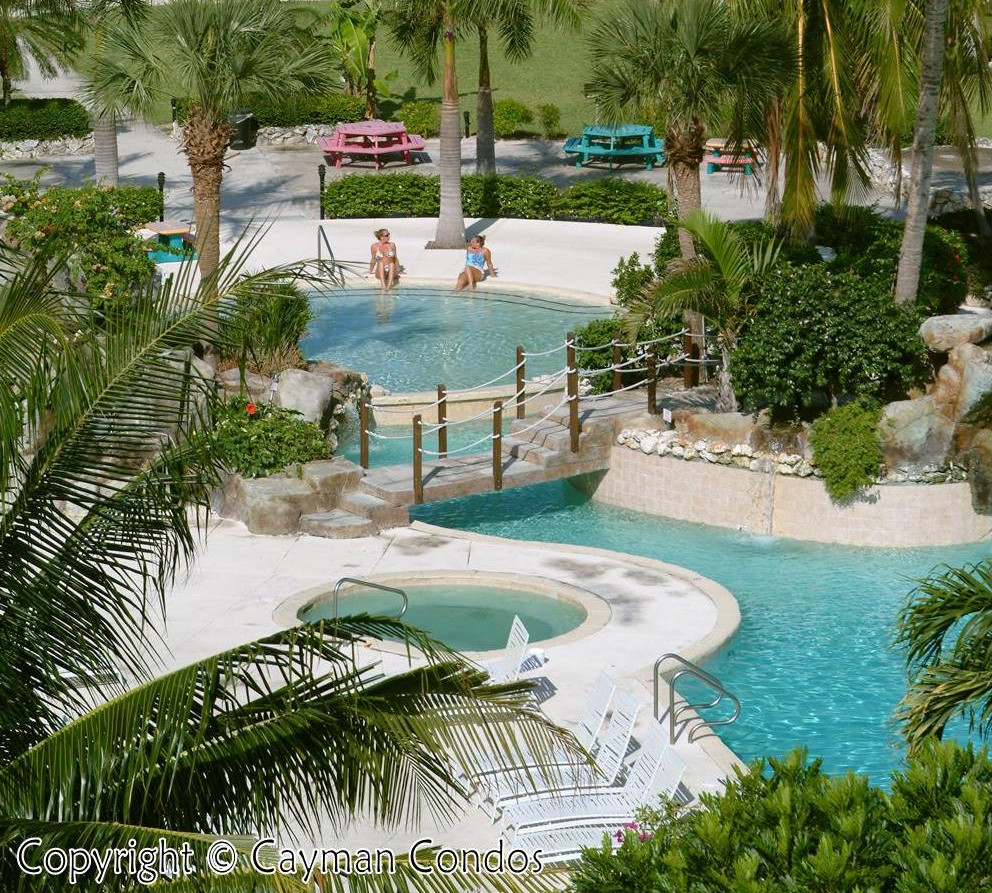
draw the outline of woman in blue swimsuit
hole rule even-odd
[[[369,269],[369,274],[374,271],[383,288],[388,290],[394,285],[399,271],[399,265],[396,244],[390,241],[390,232],[385,228],[374,231],[377,241],[372,244]]]
[[[490,251],[485,246],[485,236],[475,236],[469,242],[467,247],[465,268],[459,275],[455,285],[456,292],[462,290],[467,286],[474,290],[477,283],[488,275],[495,276],[497,272],[493,265]]]

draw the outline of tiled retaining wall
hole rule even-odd
[[[803,540],[856,545],[885,546],[943,545],[976,541],[992,535],[992,516],[980,516],[972,510],[969,483],[888,485],[874,488],[850,505],[838,506],[830,501],[823,483],[817,479],[758,473],[708,463],[648,455],[622,447],[612,449],[611,466],[594,491],[594,498],[605,503],[671,518]]]

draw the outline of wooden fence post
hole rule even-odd
[[[575,340],[574,333],[570,332],[566,334],[566,358],[567,368],[566,379],[569,413],[570,451],[576,454],[579,450],[579,412],[578,389],[578,368],[576,362]]]
[[[612,366],[617,367],[621,362],[621,345],[617,339],[613,339],[612,350]],[[613,381],[612,390],[619,391],[622,387],[622,373],[618,368],[614,368],[613,375]]]
[[[362,468],[367,470],[369,467],[369,405],[366,398],[363,393],[359,399],[360,444],[360,464]]]
[[[525,352],[523,346],[518,345],[516,349],[516,363],[517,367],[516,376],[516,419],[525,419],[525,407],[524,403],[525,395]]]
[[[422,425],[422,416],[418,414],[413,417],[413,479],[414,501],[416,505],[424,502],[423,480]]]
[[[657,377],[657,364],[654,344],[649,349],[647,357],[647,369],[648,375],[647,388],[648,410],[648,414],[655,414],[657,410],[656,399]]]
[[[495,401],[493,406],[492,443],[492,466],[494,490],[498,491],[502,490],[503,483],[502,476],[502,423],[503,405],[501,401]]]
[[[438,441],[438,451],[440,460],[446,458],[448,446],[447,431],[447,408],[446,401],[447,395],[446,386],[442,383],[437,384],[437,398],[438,402],[437,407]]]

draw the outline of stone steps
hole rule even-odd
[[[334,539],[353,538],[371,536],[378,532],[378,528],[375,522],[368,518],[357,515],[340,508],[336,508],[328,511],[304,515],[300,518],[299,531],[308,535]]]
[[[341,494],[337,507],[353,514],[373,521],[380,529],[399,526],[405,526],[409,524],[409,512],[406,506],[397,506],[373,494],[360,489],[355,489]]]

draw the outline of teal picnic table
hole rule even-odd
[[[652,125],[622,124],[613,126],[593,125],[585,127],[581,136],[567,139],[564,146],[565,153],[577,155],[575,166],[579,167],[599,161],[607,161],[612,172],[613,165],[630,161],[643,162],[650,171],[655,164],[664,164],[664,141],[656,137]]]

